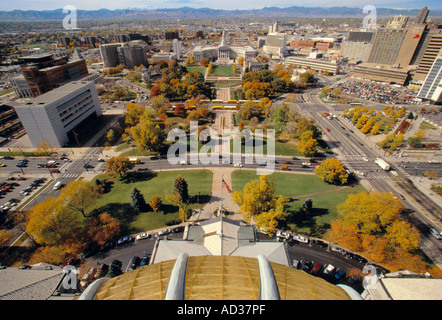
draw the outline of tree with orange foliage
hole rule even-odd
[[[96,216],[91,218],[88,229],[87,234],[90,239],[94,242],[101,246],[108,242],[108,241],[112,239],[119,234],[120,228],[120,223],[106,212],[104,212]]]

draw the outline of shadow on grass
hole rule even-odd
[[[119,221],[120,225],[120,234],[127,234],[131,232],[130,224],[138,214],[130,205],[129,203],[122,204],[120,203],[109,203],[99,208],[95,209],[91,212],[89,216],[92,217],[97,216],[102,213],[107,212],[111,216]]]
[[[323,234],[331,226],[328,224],[324,224],[318,225],[316,222],[315,217],[323,216],[329,213],[329,209],[319,208],[313,208],[309,211],[307,211],[302,208],[298,210],[291,210],[287,211],[287,217],[285,221],[280,224],[283,227],[287,228],[287,224],[294,224],[298,228],[306,228],[310,229],[309,235],[314,236],[319,236]]]
[[[137,182],[148,181],[152,179],[157,176],[157,173],[148,171],[138,172],[140,171],[136,172],[128,172],[121,180],[122,182],[126,184],[133,183]]]

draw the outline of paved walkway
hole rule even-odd
[[[201,211],[200,213],[192,217],[189,221],[204,220],[216,217],[216,212],[218,208],[219,210],[221,203],[225,211],[232,212],[236,213],[231,215],[230,214],[226,215],[231,219],[238,220],[242,220],[242,216],[239,212],[239,206],[232,200],[231,195],[223,184],[222,178],[231,190],[232,187],[231,174],[236,168],[221,168],[210,168],[213,173],[212,192],[211,199]]]

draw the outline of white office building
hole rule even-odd
[[[173,39],[172,48],[173,46],[173,51],[176,55],[177,60],[178,59],[181,59],[182,52],[181,48],[181,44],[179,40],[177,39]]]
[[[423,99],[430,100],[436,103],[442,102],[442,49],[434,61],[430,70],[428,73],[426,78],[419,92],[418,97]]]
[[[86,119],[94,114],[98,117],[102,115],[101,109],[96,89],[93,81],[74,81],[52,90],[26,102],[20,103],[13,106],[34,148],[39,146],[41,142],[46,142],[52,147],[58,148],[64,146],[69,140],[68,135]]]

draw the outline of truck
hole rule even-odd
[[[138,164],[142,162],[137,158],[129,158],[129,161],[135,164]]]
[[[382,159],[378,158],[376,158],[375,163],[379,165],[382,169],[386,171],[390,170],[390,165]]]

